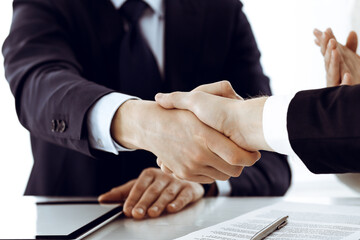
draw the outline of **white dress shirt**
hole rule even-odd
[[[287,95],[283,96],[272,96],[267,99],[264,106],[263,113],[263,126],[264,136],[265,140],[270,147],[276,152],[291,156],[297,156],[291,147],[288,135],[287,126],[287,114],[290,102],[295,95]]]
[[[95,103],[89,111],[87,119],[87,124],[89,135],[89,141],[92,148],[112,153],[118,155],[120,151],[132,151],[117,144],[111,137],[110,128],[113,117],[119,107],[128,100],[133,99],[139,99],[139,98],[116,92],[104,96]],[[144,13],[140,20],[140,27],[144,37],[153,53],[158,65],[161,76],[164,72],[164,0],[144,0],[150,7]],[[227,181],[217,181],[218,192],[220,196],[225,196],[230,195],[231,189],[230,183]],[[126,0],[111,0],[111,1],[116,9],[120,9]]]

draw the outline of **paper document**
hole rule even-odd
[[[192,233],[176,240],[248,240],[261,229],[278,218],[284,216],[289,216],[287,225],[279,230],[274,232],[265,239],[268,240],[353,240],[360,240],[360,207],[332,205],[304,204],[300,203],[281,202],[246,214],[233,219]]]

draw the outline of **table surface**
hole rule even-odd
[[[262,198],[237,198],[220,197],[216,198],[207,198],[203,199],[182,211],[176,214],[168,214],[155,219],[136,220],[122,217],[120,217],[87,237],[84,239],[105,239],[110,240],[114,239],[141,240],[151,239],[164,240],[174,239],[185,235],[192,232],[233,218],[256,209],[263,207],[282,201],[290,201],[342,205],[355,205],[360,206],[360,198],[305,198],[301,199],[273,198],[266,197]]]

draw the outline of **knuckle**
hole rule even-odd
[[[226,80],[225,80],[221,82],[221,86],[222,90],[226,93],[232,93],[233,91],[233,90],[232,86],[230,82]]]
[[[160,184],[154,184],[154,185],[148,188],[148,192],[152,195],[156,195],[160,194],[161,190],[161,188]]]
[[[188,100],[192,102],[197,98],[199,91],[193,91],[191,92],[190,92],[188,96],[189,96],[188,99]]]
[[[260,152],[256,152],[255,153],[254,152],[248,160],[247,163],[246,167],[247,166],[251,166],[255,164],[261,157],[261,153]]]
[[[220,84],[224,85],[222,86],[228,85],[226,86],[231,86],[231,85],[230,81],[226,80],[222,80],[221,82],[220,80]]]
[[[154,172],[155,169],[153,168],[148,168],[144,170],[143,171],[141,175],[146,176],[151,176]]]
[[[156,161],[158,166],[160,167],[162,163],[162,162],[158,157]]]
[[[169,197],[174,198],[177,194],[175,190],[176,189],[170,188],[166,188],[168,189],[165,189],[164,193],[169,196]]]
[[[215,179],[209,178],[207,178],[203,180],[200,182],[206,184],[211,184],[215,182]]]
[[[231,176],[229,176],[225,174],[221,175],[219,178],[219,180],[224,181],[228,180]]]
[[[232,152],[230,153],[229,154],[228,159],[228,163],[230,163],[232,165],[239,165],[243,162],[242,161],[238,154]]]
[[[239,168],[235,169],[233,176],[234,177],[239,177],[241,174],[243,170],[243,167],[237,167]]]
[[[179,207],[184,207],[186,205],[185,196],[182,197],[177,199],[176,202],[177,200],[177,205],[181,206]]]
[[[174,97],[180,93],[179,91],[175,91],[173,92],[168,94],[168,96],[172,98],[173,97]]]
[[[182,95],[183,93],[179,91],[177,91],[170,93],[168,96],[168,97],[170,100],[171,101],[176,101],[174,100],[179,99],[180,95],[183,99],[183,95]]]
[[[189,93],[189,96],[188,101],[192,102],[192,103],[197,101],[197,99],[202,98],[200,97],[204,94],[203,93],[202,91],[193,91]]]

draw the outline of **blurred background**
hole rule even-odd
[[[312,32],[315,27],[321,30],[331,27],[340,42],[344,43],[350,30],[360,31],[360,8],[360,0],[243,0],[244,10],[252,26],[259,47],[262,54],[262,63],[265,73],[270,77],[273,94],[288,94],[301,90],[325,87],[325,74],[322,57],[318,48],[314,43],[314,38]],[[29,135],[26,130],[19,124],[15,110],[14,100],[4,76],[3,58],[1,54],[0,59],[0,188],[1,196],[14,197],[22,196],[32,165],[32,159]],[[287,194],[288,198],[313,197],[343,197],[360,196],[360,193],[354,190],[360,183],[360,177],[352,175],[339,178],[333,175],[315,175],[309,172],[299,159],[289,158],[293,173],[293,180],[291,188]],[[1,46],[8,33],[12,16],[12,0],[0,0],[0,40]]]

